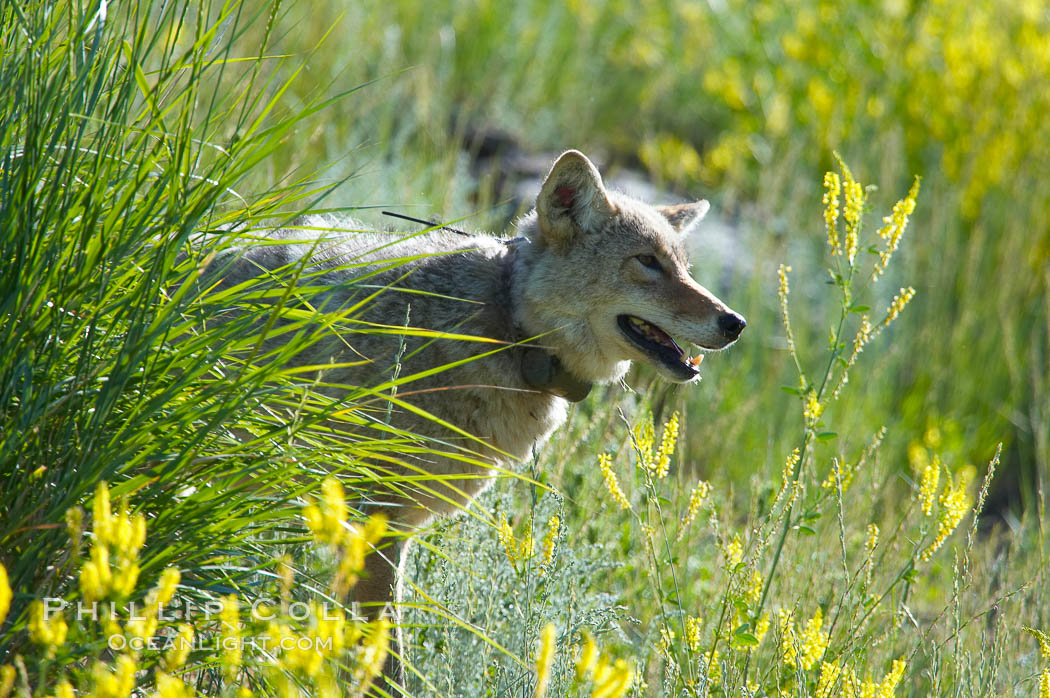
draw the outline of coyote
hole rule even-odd
[[[291,244],[254,246],[240,251],[237,262],[224,265],[225,283],[234,284],[259,275],[259,269],[287,268],[308,253],[310,267],[319,274],[311,285],[311,304],[328,310],[353,305],[364,293],[353,279],[362,272],[361,262],[372,265],[368,293],[377,293],[355,319],[376,328],[413,327],[461,336],[448,339],[394,332],[331,337],[294,360],[305,365],[358,364],[325,372],[324,384],[374,385],[397,372],[404,377],[454,364],[453,368],[405,384],[398,399],[417,409],[393,406],[390,422],[395,428],[442,443],[449,457],[421,455],[417,461],[375,466],[384,473],[415,476],[371,494],[370,508],[382,507],[394,528],[410,533],[434,517],[461,508],[493,481],[494,467],[528,458],[566,418],[569,401],[582,401],[594,383],[609,383],[625,375],[632,361],[646,363],[671,382],[689,382],[698,378],[699,355],[692,359],[682,347],[695,344],[702,351],[721,350],[737,339],[747,322],[690,277],[684,240],[708,211],[707,201],[657,208],[606,189],[597,168],[580,152],[567,151],[557,159],[541,187],[534,209],[517,222],[517,238],[511,241],[439,231],[380,246],[371,235],[344,236],[313,246],[295,239],[303,233],[284,231]],[[407,545],[408,539],[368,557],[366,574],[355,590],[356,601],[381,607],[386,600],[400,600],[403,576],[396,572]],[[299,229],[331,228],[333,221],[321,217],[302,220]],[[463,340],[462,335],[498,340],[499,344]],[[393,258],[413,260],[405,264],[388,264]]]

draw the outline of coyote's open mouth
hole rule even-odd
[[[669,334],[655,325],[634,316],[626,315],[618,315],[617,320],[620,330],[634,345],[640,349],[655,362],[664,367],[682,381],[688,381],[699,375],[698,367],[703,358],[702,354],[689,358]]]

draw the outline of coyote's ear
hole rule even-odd
[[[599,173],[591,161],[578,151],[571,150],[562,154],[554,164],[542,186],[536,204],[541,240],[560,246],[565,245],[578,233],[596,229],[610,213],[612,208]]]
[[[655,206],[656,211],[665,217],[674,229],[680,232],[683,237],[687,236],[693,231],[709,210],[710,206],[706,200],[699,200],[693,203],[663,206]]]

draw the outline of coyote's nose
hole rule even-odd
[[[747,324],[743,317],[733,312],[729,312],[721,315],[718,319],[717,323],[719,328],[723,333],[726,336],[734,339],[738,337]]]

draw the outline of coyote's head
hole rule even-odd
[[[721,350],[736,340],[746,325],[745,319],[691,278],[684,240],[710,207],[706,201],[667,207],[654,207],[606,189],[596,168],[583,154],[570,150],[559,157],[542,186],[534,211],[524,218],[519,228],[531,241],[524,251],[523,277],[517,285],[519,302],[516,312],[521,326],[530,333],[550,332],[540,341],[550,347],[570,372],[586,380],[607,381],[624,374],[631,360],[649,363],[671,381],[686,382],[698,377],[698,359],[692,359],[684,348],[691,343],[704,351]]]

